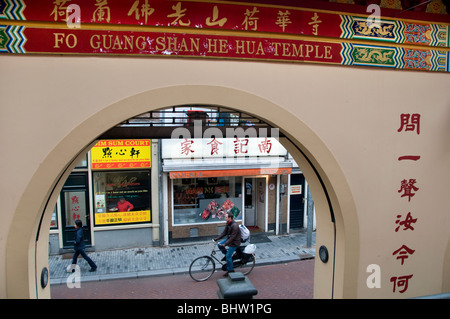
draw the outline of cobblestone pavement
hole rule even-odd
[[[194,258],[204,255],[209,255],[213,247],[213,242],[204,242],[165,247],[148,247],[89,252],[88,254],[98,266],[97,272],[89,272],[90,267],[85,260],[80,257],[78,261],[81,272],[81,282],[94,281],[103,281],[111,279],[140,278],[151,276],[173,275],[188,272],[189,266]],[[306,232],[299,232],[286,235],[275,236],[275,235],[260,234],[252,236],[251,240],[256,246],[256,266],[315,258],[315,231],[313,234],[312,247],[306,249]],[[49,256],[50,285],[65,284],[70,274],[66,272],[66,268],[71,262],[71,258],[65,260],[63,255]]]

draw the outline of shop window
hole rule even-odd
[[[237,177],[232,176],[228,177],[197,178],[183,179],[172,179],[173,191],[173,225],[198,224],[220,222],[224,222],[225,212],[231,212],[237,220],[241,220],[242,200],[242,177]]]
[[[87,153],[83,158],[76,166],[75,168],[78,169],[83,168],[87,168],[88,164]]]
[[[95,214],[94,219],[95,226],[100,226],[126,224],[147,223],[151,222],[151,203],[150,180],[150,170],[137,170],[135,171],[125,171],[103,172],[97,171],[93,173]]]
[[[50,224],[50,229],[57,229],[58,227],[57,209],[57,205],[55,205],[54,210],[53,210],[51,219]]]

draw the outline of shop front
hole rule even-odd
[[[100,140],[88,153],[85,158],[71,173],[62,190],[53,215],[50,230],[50,254],[57,254],[73,248],[75,230],[74,226],[75,220],[80,219],[83,223],[87,248],[98,250],[142,246],[151,246],[160,240],[153,235],[159,236],[159,231],[153,234],[153,228],[159,226],[154,220],[152,212],[155,204],[152,200],[152,190],[158,192],[158,185],[152,186],[152,141],[148,139],[140,140]],[[155,149],[158,141],[153,141]]]
[[[236,140],[224,138],[220,139],[206,139],[162,140],[162,159],[163,177],[166,181],[163,191],[166,195],[168,204],[164,210],[166,215],[168,233],[165,240],[168,244],[198,239],[204,239],[215,237],[222,232],[225,226],[224,215],[231,212],[237,222],[245,225],[253,231],[267,232],[278,230],[278,224],[283,222],[277,217],[281,209],[286,210],[286,206],[280,208],[279,193],[280,177],[290,175],[292,171],[293,161],[288,158],[287,152],[276,139],[258,138],[249,138],[246,144],[251,150],[252,144],[256,149],[259,143],[270,142],[273,147],[269,153],[258,154],[250,152],[252,156],[240,156],[235,150]],[[215,140],[220,147],[221,153],[211,152],[211,140]],[[189,142],[191,152],[182,152],[182,146]]]

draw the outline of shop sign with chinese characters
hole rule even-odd
[[[200,139],[193,138],[162,140],[162,156],[164,159],[191,158],[224,158],[266,156],[286,156],[288,151],[281,145],[277,139],[272,137],[250,138],[234,137],[236,138],[220,138],[212,137]]]
[[[257,4],[229,3],[197,1],[141,0],[58,0],[33,1],[29,0],[0,0],[0,53],[55,54],[81,54],[201,57],[309,62],[348,65],[380,66],[401,69],[449,72],[449,24],[389,19],[381,18],[376,26],[368,25],[368,17],[342,14],[328,11]],[[408,43],[408,47],[396,45]]]
[[[151,222],[151,215],[150,210],[144,210],[140,211],[120,212],[99,213],[95,214],[95,226],[104,225],[123,224],[134,223],[138,223]]]
[[[151,168],[151,140],[134,139],[132,140],[100,140],[91,150],[91,166],[93,170],[106,169],[134,169]]]

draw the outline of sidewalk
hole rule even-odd
[[[191,262],[197,257],[210,254],[213,246],[213,242],[199,242],[189,244],[171,245],[167,247],[149,247],[102,251],[87,253],[98,266],[97,272],[89,272],[90,267],[82,257],[77,260],[81,270],[81,281],[101,281],[125,278],[141,278],[150,276],[187,273]],[[275,236],[269,233],[253,234],[250,241],[256,245],[256,266],[315,258],[315,231],[312,237],[312,247],[306,249],[306,230],[286,235]],[[62,255],[49,256],[50,284],[66,284],[66,280],[72,274],[66,272],[66,268],[71,262],[71,258],[65,260]]]

